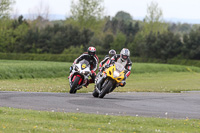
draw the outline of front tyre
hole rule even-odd
[[[93,92],[94,93],[92,93],[94,97],[98,97],[99,95],[99,94],[95,88]]]
[[[109,91],[109,90],[113,85],[113,84],[112,80],[109,80],[107,84],[103,87],[99,95],[99,98],[103,98]]]
[[[77,76],[72,84],[71,88],[69,92],[69,93],[73,94],[76,93],[77,89],[76,91],[76,87],[78,86],[78,83],[80,79],[81,78]]]

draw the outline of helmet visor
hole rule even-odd
[[[94,56],[95,54],[95,52],[89,52],[89,55]]]
[[[128,56],[126,55],[122,55],[122,58],[125,60],[127,60]]]

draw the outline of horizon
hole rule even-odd
[[[193,25],[196,25],[194,24],[200,25],[200,19],[194,19],[178,18],[163,18],[164,22],[169,23],[179,23],[183,24],[185,23]],[[61,20],[66,20],[67,16],[68,17],[67,15],[59,14],[49,14],[48,20],[49,19],[50,21]],[[35,14],[20,14],[26,19],[30,19],[30,16],[39,16]],[[132,17],[133,20],[138,20],[143,21],[144,17]],[[115,16],[111,16],[109,15],[107,16],[113,17]],[[19,14],[17,17],[20,16]]]

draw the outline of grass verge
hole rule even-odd
[[[6,60],[0,60],[0,79],[16,79],[35,78],[50,78],[65,77],[69,75],[69,68],[72,64],[73,63],[58,62],[38,61],[26,61]],[[199,67],[185,66],[175,65],[163,64],[143,63],[133,63],[132,72],[132,73],[136,74],[149,73],[156,73],[163,72],[167,73],[176,72],[195,72],[200,73],[200,69]]]
[[[170,132],[177,133],[184,133],[191,132],[196,133],[200,132],[200,120],[188,119],[178,119],[156,118],[137,117],[127,116],[120,116],[100,115],[90,114],[76,113],[53,112],[37,111],[8,108],[0,108],[0,132],[43,132],[41,133],[50,132],[76,132],[83,133],[88,132],[86,133],[103,132],[129,132],[133,133],[144,132],[159,132],[172,133]]]
[[[6,60],[0,60],[0,65],[1,63],[0,70],[0,79],[15,79],[34,78],[49,78],[64,77],[68,71],[69,67],[70,67],[71,63],[57,62],[39,61],[24,61]]]
[[[174,72],[172,73],[151,73],[133,74],[127,79],[127,83],[125,87],[119,87],[114,90],[116,92],[148,92],[176,92],[185,91],[200,90],[200,73],[188,72]],[[23,79],[1,80],[0,81],[1,86],[0,87],[0,91],[15,91],[36,92],[69,92],[69,82],[66,76],[64,79],[63,77],[59,78],[53,78]],[[87,88],[83,87],[83,88],[77,91],[78,92],[92,92],[94,88],[94,84],[90,84]]]

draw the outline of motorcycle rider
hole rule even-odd
[[[117,62],[123,65],[125,69],[125,73],[124,78],[119,84],[119,86],[124,87],[126,83],[126,81],[125,81],[128,76],[130,75],[131,71],[132,63],[129,57],[130,57],[130,52],[127,48],[123,48],[120,53],[121,54],[117,54],[110,59],[112,60],[108,60],[106,64],[108,64],[104,67],[109,67],[110,64],[114,62],[112,61]]]
[[[99,67],[99,71],[103,71],[103,67],[104,69],[103,65],[115,55],[116,55],[116,51],[113,49],[112,48],[109,52],[109,54],[105,56],[103,60],[100,62]]]
[[[99,60],[96,54],[96,48],[94,47],[90,47],[86,50],[88,51],[86,52],[81,55],[76,59],[75,60],[73,64],[73,65],[78,63],[82,60],[84,59],[88,61],[90,65],[91,75],[90,74],[91,79],[89,81],[86,85],[86,87],[87,87],[89,83],[94,83],[96,75],[95,70],[96,72]],[[70,72],[72,71],[73,67],[72,65],[70,68]]]

